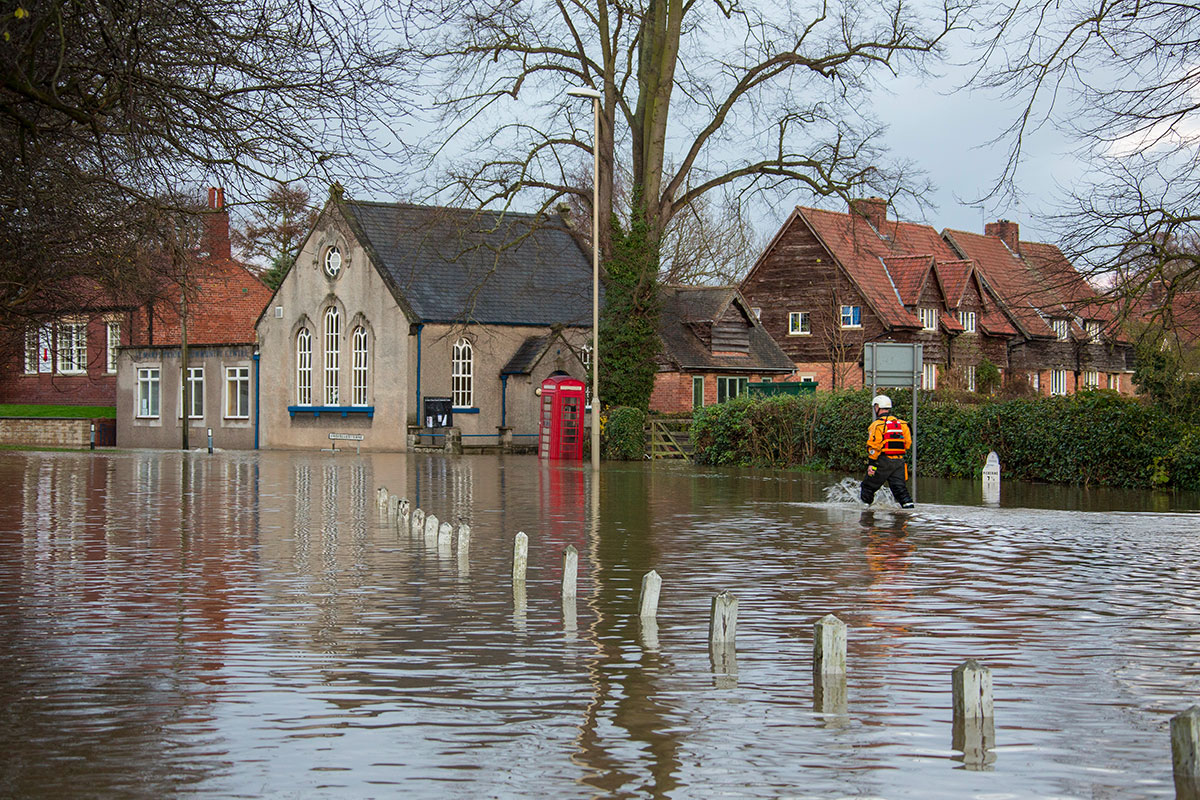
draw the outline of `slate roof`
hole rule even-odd
[[[663,357],[679,369],[692,371],[733,370],[744,372],[768,372],[791,373],[796,366],[762,327],[736,288],[731,286],[711,287],[665,286],[662,290],[662,307],[660,319],[660,335]],[[700,334],[724,315],[731,304],[736,306],[749,325],[749,355],[715,355]]]
[[[581,327],[591,326],[592,263],[560,220],[539,215],[388,203],[342,200],[339,204],[399,302],[417,321],[520,325],[550,325],[556,323]]]

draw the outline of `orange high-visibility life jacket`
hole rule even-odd
[[[884,427],[882,454],[890,456],[903,456],[908,448],[906,426],[899,419],[892,417],[886,417]]]

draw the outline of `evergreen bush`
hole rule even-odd
[[[626,406],[613,408],[608,411],[606,423],[603,427],[602,455],[607,460],[642,460],[646,450],[646,440],[645,431],[647,419],[647,413],[640,409]]]
[[[1134,488],[1170,487],[1200,489],[1200,427],[1175,418],[1160,407],[1102,389],[1063,397],[987,399],[971,404],[958,403],[950,393],[922,393],[917,424],[919,471],[926,476],[977,478],[989,451],[997,451],[1007,477],[1025,480]],[[861,390],[810,395],[745,398],[696,410],[692,431],[696,459],[702,463],[786,467],[821,467],[849,473],[861,472],[865,463],[865,437],[871,418],[869,392]],[[890,391],[896,415],[907,420],[911,412],[911,392]]]

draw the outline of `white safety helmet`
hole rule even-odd
[[[892,400],[886,395],[881,394],[874,397],[872,401],[872,405],[881,409],[892,409]]]

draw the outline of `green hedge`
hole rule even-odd
[[[928,476],[977,477],[990,450],[998,452],[1006,477],[1046,482],[1138,488],[1161,487],[1200,488],[1200,427],[1173,418],[1158,407],[1108,391],[1090,391],[1065,397],[998,400],[933,393],[922,393],[917,430],[920,472]],[[857,391],[745,399],[696,410],[691,433],[700,463],[819,468],[855,473],[865,466],[865,433],[871,420],[869,392]],[[897,415],[907,419],[912,405],[909,391],[892,391]]]
[[[607,411],[602,430],[602,455],[607,460],[643,460],[646,450],[646,440],[645,431],[647,416],[645,411],[631,407],[616,407]]]

